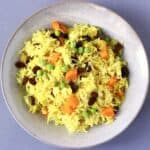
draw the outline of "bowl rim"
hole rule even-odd
[[[21,123],[17,117],[16,119],[15,112],[12,111],[11,107],[8,102],[6,96],[7,95],[4,88],[3,77],[3,66],[6,54],[10,44],[17,33],[24,25],[25,24],[33,17],[48,9],[52,7],[55,7],[59,5],[64,4],[67,2],[69,2],[72,0],[66,0],[68,1],[56,2],[58,3],[53,3],[44,8],[42,8],[35,12],[30,16],[25,19],[16,29],[16,31],[12,33],[8,41],[7,42],[3,52],[2,57],[0,64],[0,77],[1,75],[0,82],[2,91],[3,99],[10,113],[18,125],[31,136],[38,140],[39,141],[51,146],[62,148],[72,149],[91,148],[91,147],[100,145],[109,141],[113,139],[119,135],[123,132],[131,125],[138,115],[142,108],[146,99],[147,93],[148,93],[150,77],[149,74],[149,65],[148,56],[141,39],[137,33],[134,29],[129,23],[128,21],[121,16],[116,12],[110,8],[108,8],[100,4],[88,1],[82,1],[78,0],[73,2],[74,3],[82,3],[95,6],[99,8],[102,8],[114,15],[123,21],[131,28],[133,32],[137,37],[139,41],[141,44],[146,60],[147,76],[146,90],[145,90],[143,95],[144,95],[142,103],[137,112],[132,119],[122,130],[118,132],[112,137],[101,142],[97,142],[94,144],[87,145],[81,146],[77,147],[79,146],[73,147],[60,144],[59,145],[52,143],[44,141],[40,136],[36,135],[29,129],[25,128],[22,122]]]

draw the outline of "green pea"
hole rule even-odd
[[[88,53],[90,51],[89,48],[85,47],[84,50],[85,53]]]
[[[87,111],[83,111],[85,112],[82,112],[82,116],[85,118],[88,118],[89,115]]]
[[[108,37],[107,37],[104,39],[106,42],[110,42],[112,40]]]
[[[41,65],[44,66],[46,65],[46,60],[44,59],[41,60]]]
[[[45,72],[44,71],[44,75],[48,80],[49,78],[49,77],[47,73]]]
[[[63,80],[59,85],[59,86],[61,89],[65,88],[66,84]]]
[[[54,32],[55,36],[59,37],[61,34],[62,33],[58,30],[55,30]]]
[[[70,44],[71,49],[72,48],[75,48],[76,46],[76,42],[74,41],[73,40]]]
[[[53,64],[48,64],[46,67],[48,71],[50,71],[54,69],[55,68]]]
[[[68,70],[68,66],[64,65],[62,67],[62,72],[67,72]]]
[[[90,111],[94,114],[98,111],[97,110],[96,108],[92,108]]]
[[[78,52],[80,54],[82,54],[84,52],[84,48],[83,47],[79,47]]]
[[[37,76],[42,76],[43,75],[43,71],[42,70],[38,70],[37,72]]]

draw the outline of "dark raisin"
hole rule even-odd
[[[96,102],[96,98],[94,97],[90,97],[88,103],[88,105],[92,105]]]
[[[16,67],[19,68],[24,68],[26,66],[23,62],[19,61],[18,60],[15,64]]]
[[[79,42],[76,42],[76,48],[82,47],[83,43],[81,41],[77,41]]]
[[[76,56],[71,56],[72,63],[75,64],[76,64],[78,60]]]
[[[90,37],[87,35],[81,37],[84,39],[82,40],[91,41],[91,37]]]
[[[91,93],[91,97],[93,97],[97,98],[98,97],[98,93],[94,91]]]
[[[57,40],[57,36],[53,33],[50,35],[52,38],[56,38]]]
[[[74,82],[70,81],[72,82],[69,82],[69,84],[71,88],[73,93],[76,93],[79,87],[78,88],[78,84],[77,86]]]
[[[129,75],[129,71],[127,66],[123,66],[121,69],[122,77],[125,78],[123,77],[128,77]]]
[[[113,50],[115,54],[118,54],[121,49],[123,49],[123,45],[119,43],[118,43],[114,46]]]
[[[117,114],[119,111],[120,107],[118,106],[114,106],[114,112]]]
[[[85,68],[79,67],[77,70],[79,74],[84,73],[86,71]]]
[[[30,84],[35,85],[36,83],[35,77],[29,79]]]
[[[38,73],[36,72],[42,68],[38,66],[34,66],[36,67],[33,67],[32,71],[34,74]]]
[[[31,105],[35,105],[35,97],[33,96],[31,96],[29,97]]]
[[[87,63],[84,64],[86,64],[85,68],[87,72],[90,72],[92,70],[91,66]]]
[[[62,37],[66,39],[68,39],[68,34],[66,33],[62,33]]]
[[[92,92],[91,93],[88,103],[89,105],[93,105],[96,101],[98,96],[98,93],[94,91]]]
[[[50,29],[48,28],[43,29],[47,32],[48,31],[50,31]]]
[[[27,81],[28,83],[29,78],[26,76],[24,76],[22,83],[22,85],[26,85]]]

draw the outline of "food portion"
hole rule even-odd
[[[63,125],[67,128],[69,132],[86,132],[89,128],[99,124],[110,123],[114,121],[119,110],[125,98],[125,94],[128,84],[129,71],[126,62],[123,57],[123,45],[118,41],[107,36],[101,28],[90,25],[82,24],[76,24],[72,27],[69,27],[57,21],[53,21],[51,24],[51,28],[38,30],[33,34],[31,39],[25,42],[24,47],[19,52],[19,58],[15,65],[18,69],[17,74],[17,81],[24,91],[24,100],[29,110],[29,112],[42,114],[47,121],[46,123],[53,122],[57,125]]]

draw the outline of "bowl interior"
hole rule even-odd
[[[81,147],[86,147],[102,143],[112,138],[117,135],[128,126],[131,122],[136,116],[140,109],[144,101],[148,85],[148,66],[146,57],[144,49],[142,44],[138,37],[131,27],[120,17],[114,13],[105,8],[98,6],[94,4],[82,2],[68,2],[51,6],[48,8],[41,11],[30,18],[19,28],[10,41],[6,50],[4,56],[2,67],[2,83],[4,96],[7,104],[10,110],[14,117],[17,121],[28,133],[44,142],[49,144],[53,144],[64,147],[70,147],[74,148]],[[49,27],[49,25],[52,20],[58,20],[67,23],[68,25],[72,25],[75,23],[79,23],[90,24],[102,27],[108,34],[122,42],[125,46],[124,53],[125,58],[128,62],[130,71],[130,85],[127,91],[126,99],[116,120],[113,124],[104,126],[98,126],[91,129],[88,133],[84,133],[69,135],[64,127],[57,127],[52,124],[48,125],[47,126],[46,121],[39,116],[30,114],[25,106],[20,90],[16,82],[16,69],[14,64],[17,59],[17,51],[23,47],[23,42],[31,37],[32,33],[38,29],[45,27]]]

